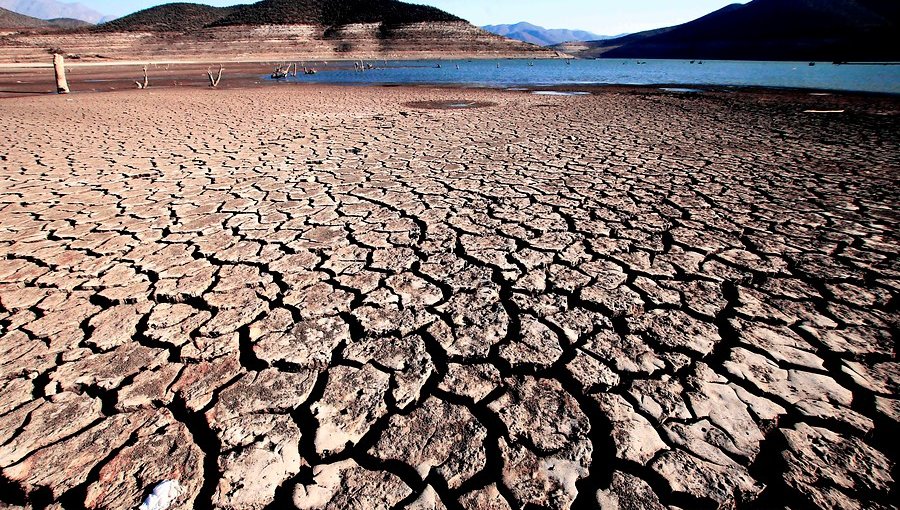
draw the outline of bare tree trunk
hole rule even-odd
[[[149,88],[148,67],[146,64],[144,67],[143,65],[143,83],[136,81],[135,82],[139,90],[140,89],[144,89]]]
[[[219,72],[218,70],[218,74],[215,78],[210,68],[208,68],[207,72],[210,82],[210,86],[214,88],[218,86],[218,85],[221,80],[224,67],[220,65]]]
[[[54,54],[54,68],[58,94],[68,94],[70,91],[67,82],[65,71],[64,57],[60,54]]]

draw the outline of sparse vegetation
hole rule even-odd
[[[189,32],[198,30],[224,17],[231,15],[245,6],[241,5],[222,8],[188,3],[171,3],[149,8],[115,20],[95,26],[92,30],[99,32],[131,32],[140,31],[163,32]]]
[[[340,25],[356,23],[373,23],[382,22],[390,24],[446,21],[460,21],[460,18],[433,7],[411,4],[393,0],[268,0],[241,9],[232,14],[213,23],[212,26],[243,25],[261,25],[295,23],[313,23],[325,25]]]

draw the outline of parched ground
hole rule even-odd
[[[184,491],[173,508],[649,509],[672,508],[896,508],[898,397],[897,329],[900,126],[897,99],[724,92],[696,96],[618,89],[573,98],[498,91],[290,86],[247,90],[157,90],[0,100],[0,508],[133,509],[158,482],[177,479]],[[807,109],[837,109],[843,114],[802,113]]]

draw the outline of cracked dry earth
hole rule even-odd
[[[865,98],[851,99],[846,115],[803,115],[803,98],[711,93],[698,97],[612,90],[584,97],[544,97],[497,91],[380,88],[275,87],[251,90],[166,90],[8,100],[0,103],[4,147],[0,162],[0,508],[133,509],[158,482],[177,479],[185,490],[173,508],[427,509],[896,508],[896,450],[889,449],[900,418],[896,353],[898,266],[898,115],[867,109]],[[411,107],[463,101],[480,107],[452,110]]]

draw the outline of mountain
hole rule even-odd
[[[94,27],[93,31],[98,32],[190,32],[199,30],[236,12],[246,6],[241,5],[230,7],[214,7],[205,5],[185,3],[172,3],[152,7],[102,24]]]
[[[188,3],[175,3],[157,6],[91,28],[38,34],[27,32],[0,37],[0,61],[35,62],[45,61],[48,49],[58,50],[87,59],[157,61],[180,59],[206,60],[307,61],[329,61],[343,59],[384,60],[394,59],[475,58],[550,58],[559,56],[556,52],[489,33],[455,16],[435,8],[392,0],[263,0],[254,4],[220,8]]]
[[[900,45],[896,35],[900,27],[900,3],[895,0],[754,0],[747,4],[735,4],[695,20],[650,36],[631,41],[611,40],[593,44],[578,56],[620,58],[731,59],[747,60],[888,61],[900,60]]]
[[[574,55],[584,58],[596,58],[614,49],[641,41],[672,30],[676,27],[665,27],[626,35],[598,40],[582,41],[572,41],[566,42],[552,46],[552,48],[563,53]]]
[[[363,23],[377,23],[396,24],[430,22],[450,22],[463,21],[457,17],[433,7],[405,3],[394,0],[266,0],[240,9],[231,15],[215,22],[210,26],[303,24],[310,23],[330,26]]]
[[[606,39],[610,37],[597,35],[587,31],[563,29],[548,29],[525,22],[513,24],[491,25],[480,27],[489,32],[502,36],[541,46],[550,46],[569,41],[589,41]]]
[[[56,19],[71,19],[85,21],[94,24],[110,19],[95,11],[78,3],[65,3],[53,0],[0,0],[0,7],[25,15],[45,20]]]
[[[80,20],[65,18],[60,18],[45,20],[21,14],[0,7],[0,29],[30,29],[31,31],[38,30],[42,32],[75,29],[90,26],[90,24]]]
[[[29,28],[39,28],[47,26],[47,22],[43,20],[20,14],[4,8],[0,8],[0,29]]]

